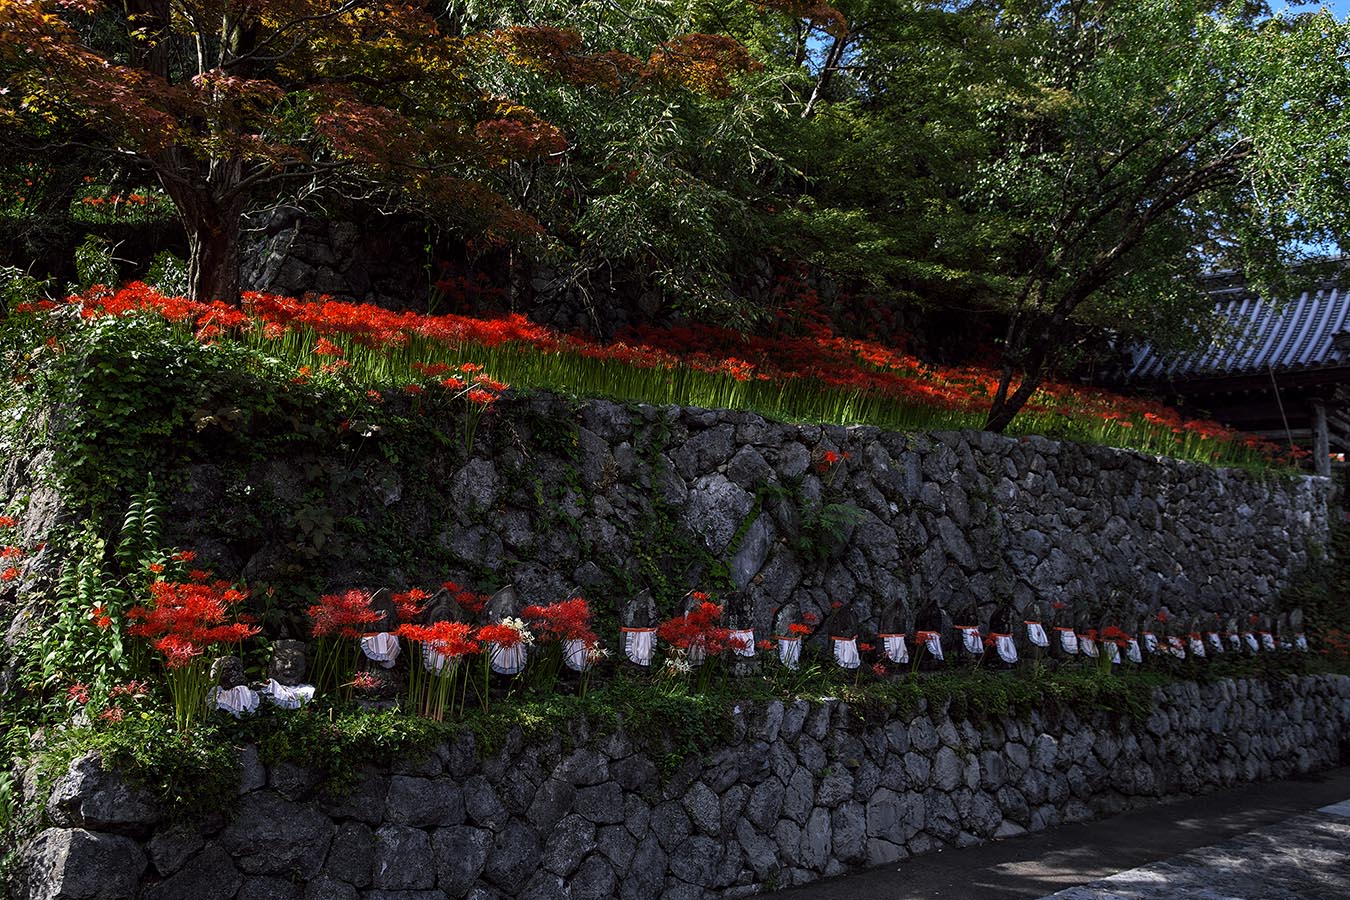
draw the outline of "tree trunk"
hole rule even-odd
[[[1027,375],[1019,385],[1018,389],[1005,399],[996,401],[991,407],[983,429],[995,433],[1002,433],[1008,426],[1030,398],[1040,386],[1042,382],[1041,378]]]
[[[203,302],[221,300],[232,304],[238,302],[240,294],[240,269],[242,218],[242,208],[236,204],[226,205],[210,204],[192,211],[183,210],[189,245],[188,277],[192,299]]]

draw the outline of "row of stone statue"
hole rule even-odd
[[[800,659],[802,638],[825,637],[834,662],[851,670],[865,663],[869,646],[876,655],[876,661],[935,670],[955,658],[979,662],[994,668],[1010,668],[1026,657],[1064,661],[1080,658],[1107,658],[1113,663],[1142,662],[1146,655],[1162,655],[1179,659],[1282,650],[1308,651],[1301,610],[1297,608],[1274,616],[1267,613],[1196,614],[1183,619],[1161,610],[1146,616],[1125,616],[1094,613],[1087,604],[1073,611],[1065,603],[1033,604],[1019,615],[1009,602],[999,605],[983,623],[973,602],[951,614],[932,601],[912,615],[904,603],[893,602],[882,609],[875,634],[865,633],[852,609],[837,603],[818,629],[794,602],[775,610],[769,639],[783,664],[795,669]],[[653,630],[657,609],[646,591],[623,607],[624,656],[644,666],[650,653],[633,651],[633,634]],[[751,646],[735,653],[753,657],[756,633],[746,623],[750,617],[737,595],[726,599],[727,621],[733,635],[743,635]],[[683,602],[686,613],[696,602],[692,593]]]
[[[841,668],[855,669],[867,663],[910,665],[929,671],[957,661],[974,662],[993,668],[1011,668],[1024,659],[1063,661],[1106,656],[1112,663],[1141,662],[1150,654],[1181,659],[1308,649],[1301,610],[1296,609],[1273,616],[1263,613],[1176,617],[1164,612],[1127,618],[1092,613],[1086,606],[1074,610],[1062,604],[1034,605],[1020,614],[1005,602],[981,622],[972,603],[951,613],[931,601],[912,614],[904,603],[891,603],[882,609],[875,633],[861,629],[855,612],[839,604],[822,621],[791,602],[774,611],[768,634],[756,632],[749,603],[743,595],[723,596],[724,623],[734,641],[731,653],[742,663],[767,655],[793,670],[800,665],[803,643],[815,641]],[[245,683],[242,662],[232,657],[219,660],[213,672],[219,689],[214,699],[223,709],[252,711],[263,698],[285,708],[296,708],[313,697],[313,688],[305,684],[306,648],[302,641],[277,640],[266,683],[252,690]],[[651,591],[643,591],[620,607],[619,658],[634,666],[649,667],[656,656],[661,616]],[[447,590],[434,595],[419,618],[425,625],[439,621],[496,622],[521,616],[523,606],[516,590],[509,585],[491,596],[477,616],[462,608]],[[398,655],[398,613],[387,591],[374,596],[371,604],[382,617],[360,641],[364,667],[377,671],[391,668]],[[509,657],[490,647],[492,669],[503,675],[517,674],[528,664],[523,647]],[[703,649],[695,645],[682,652],[691,666],[703,662]],[[687,615],[706,596],[691,591],[680,606]]]

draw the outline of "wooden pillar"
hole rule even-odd
[[[1315,475],[1330,477],[1331,472],[1327,411],[1324,402],[1320,400],[1314,400],[1312,404],[1313,418],[1313,458]]]

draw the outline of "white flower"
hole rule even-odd
[[[693,670],[687,659],[671,657],[665,660],[665,669],[671,674],[683,674],[688,673]]]
[[[506,617],[501,620],[501,625],[510,628],[518,633],[522,644],[528,645],[533,643],[534,637],[523,620],[519,618]]]
[[[607,658],[611,655],[608,649],[601,647],[597,644],[587,649],[587,660],[593,663]]]

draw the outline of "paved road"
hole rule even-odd
[[[1276,840],[1290,840],[1307,830],[1303,814],[1350,798],[1350,768],[1342,768],[1298,779],[1240,787],[1194,799],[1137,809],[1106,820],[1069,825],[967,849],[928,854],[895,865],[773,893],[774,900],[1007,900],[1044,897],[1221,842],[1295,818],[1288,834],[1276,829]],[[1279,894],[1194,893],[1197,900],[1276,900],[1350,898],[1350,873],[1343,870],[1350,851],[1349,841],[1340,862],[1342,883],[1338,893]],[[1324,813],[1311,816],[1317,827],[1308,839],[1314,850],[1321,845],[1323,822],[1331,835],[1347,820]],[[1180,900],[1188,895],[1176,892],[1117,896],[1134,900],[1134,896]],[[1081,895],[1072,900],[1116,900],[1109,892]],[[1238,849],[1270,851],[1270,839]],[[1287,870],[1272,869],[1272,878]]]
[[[1345,900],[1350,897],[1350,801],[1309,814],[1299,816],[1151,865],[1129,870],[1090,884],[1058,892],[1045,900],[1176,900],[1183,897],[1198,900]]]

